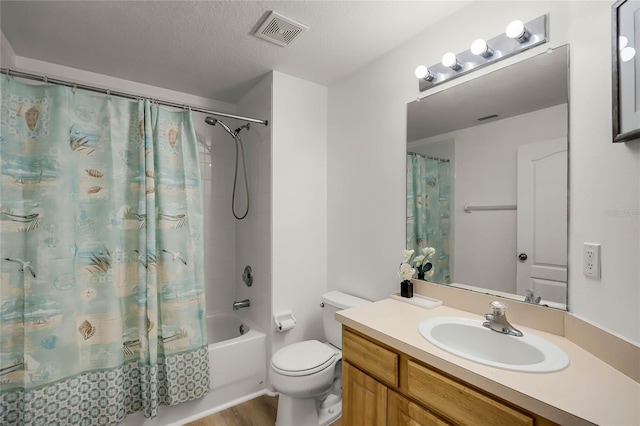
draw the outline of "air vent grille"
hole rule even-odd
[[[258,37],[274,43],[284,47],[289,45],[301,34],[309,28],[303,24],[299,23],[276,12],[272,11],[257,30],[254,34]]]

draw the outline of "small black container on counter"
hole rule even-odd
[[[413,284],[410,280],[405,280],[401,282],[401,295],[402,297],[411,298],[413,297]]]

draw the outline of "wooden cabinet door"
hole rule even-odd
[[[408,385],[408,395],[423,404],[430,409],[451,420],[456,424],[467,426],[534,426],[534,419],[529,415],[515,410],[495,400],[443,375],[413,361],[408,361],[407,365]]]
[[[343,361],[342,365],[343,369],[343,373],[342,377],[343,403],[342,426],[386,426],[387,406],[387,388],[379,382],[351,365],[347,362]]]
[[[388,393],[388,426],[447,426],[450,425],[420,406],[410,401],[401,395],[389,390]]]

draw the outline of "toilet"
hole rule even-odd
[[[340,417],[342,412],[341,372],[342,346],[341,324],[334,319],[335,311],[370,303],[372,302],[338,291],[331,291],[322,295],[322,313],[324,334],[327,341],[309,340],[296,343],[283,347],[274,354],[271,359],[269,375],[272,386],[279,393],[276,426],[326,426]]]

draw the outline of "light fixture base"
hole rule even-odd
[[[438,77],[429,82],[423,79],[419,80],[419,91],[423,92],[443,83],[451,80],[492,63],[494,63],[539,45],[546,43],[548,40],[548,15],[546,14],[523,24],[529,34],[529,39],[521,43],[509,37],[503,33],[487,41],[487,45],[491,48],[493,54],[485,57],[480,55],[473,54],[469,49],[455,56],[463,66],[460,70],[456,71],[439,63],[429,67],[429,70]]]

